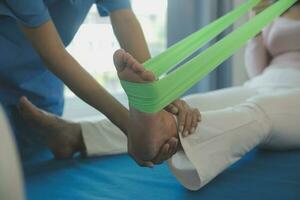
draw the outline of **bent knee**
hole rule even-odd
[[[275,114],[286,113],[291,114],[295,113],[296,114],[300,112],[300,100],[299,102],[300,96],[300,90],[286,90],[288,91],[283,91],[266,94],[253,97],[248,99],[247,102],[255,104],[265,111],[268,114]]]

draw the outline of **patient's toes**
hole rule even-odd
[[[146,70],[141,74],[143,75],[141,75],[144,80],[147,81],[151,81],[149,82],[155,81],[155,77],[153,73],[149,71],[146,71]]]
[[[132,66],[132,68],[134,72],[139,74],[144,72],[145,70],[140,64],[136,62],[136,64],[135,62]]]
[[[120,50],[117,50],[114,54],[113,58],[115,67],[116,67],[117,71],[121,71],[125,69],[124,68],[126,67],[126,65],[124,62],[125,57],[124,59],[124,57],[126,52],[122,49],[118,49]]]
[[[124,62],[126,63],[126,67],[131,68],[132,68],[132,66],[136,63],[134,59],[129,53],[125,53],[124,56]]]

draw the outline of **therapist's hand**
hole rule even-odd
[[[128,153],[135,161],[139,166],[144,167],[152,168],[156,165],[161,164],[165,161],[171,158],[177,151],[179,147],[179,139],[178,139],[174,137],[170,139],[161,147],[161,148],[159,152],[153,160],[149,161],[145,161],[141,160],[138,158],[133,154],[131,154],[131,151],[129,146]]]
[[[272,4],[273,4],[274,0],[261,0],[261,2],[256,6],[252,9],[252,16],[254,16],[265,10],[267,8]]]
[[[165,110],[171,113],[177,117],[178,131],[178,133],[185,137],[193,133],[197,127],[199,122],[201,121],[201,115],[198,109],[194,109],[189,106],[185,101],[181,100],[176,100],[165,108]]]

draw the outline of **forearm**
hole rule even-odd
[[[125,133],[127,132],[128,111],[102,87],[98,84],[94,78],[85,71],[80,65],[65,49],[52,22],[50,21],[41,27],[32,29],[30,28],[23,27],[23,31],[32,43],[32,44],[43,60],[50,71],[51,71],[67,85],[73,92],[83,100],[104,114]]]
[[[63,63],[56,62],[56,63],[53,62],[48,64],[49,66],[53,65],[58,66],[64,65],[64,68],[60,68],[59,67],[57,71],[53,71],[74,93],[87,103],[95,108],[102,113],[116,125],[125,133],[127,133],[128,110],[121,104],[110,94],[88,73],[67,53],[59,60],[63,60]],[[53,70],[56,67],[52,67]]]
[[[121,47],[132,55],[136,59],[140,62],[144,62],[150,58],[151,57],[142,29],[136,17],[132,11],[127,9],[122,9],[124,10],[118,10],[111,13],[110,16],[115,35],[117,37]]]

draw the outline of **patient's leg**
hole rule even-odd
[[[185,138],[181,138],[181,143],[185,152],[179,152],[169,160],[170,167],[173,173],[184,186],[192,190],[198,190],[214,178],[232,164],[236,162],[252,149],[258,145],[264,148],[280,150],[299,149],[300,147],[299,121],[300,115],[300,89],[277,88],[264,88],[262,92],[244,100],[244,102],[230,107],[202,112],[202,119],[201,123],[197,128],[194,134]],[[206,99],[198,95],[199,105]],[[192,100],[196,102],[197,96]],[[233,93],[232,98],[236,97]],[[251,89],[248,93],[251,94]]]
[[[24,97],[22,97],[19,105],[20,109],[20,112],[24,119],[36,129],[38,133],[40,133],[45,139],[48,146],[54,155],[56,159],[62,159],[71,158],[74,153],[80,152],[84,152],[85,148],[81,132],[80,124],[69,122],[58,117],[45,112],[39,109],[32,104]]]
[[[152,160],[158,152],[160,147],[168,140],[173,137],[177,137],[177,132],[176,123],[174,117],[169,113],[163,110],[159,112],[151,114],[147,114],[139,111],[132,107],[130,107],[130,118],[128,136],[128,148],[129,152],[140,159],[145,160]],[[131,56],[123,50],[118,50],[114,56],[115,65],[120,79],[132,82],[142,83],[151,82],[155,81],[155,77],[152,73],[148,71]]]

